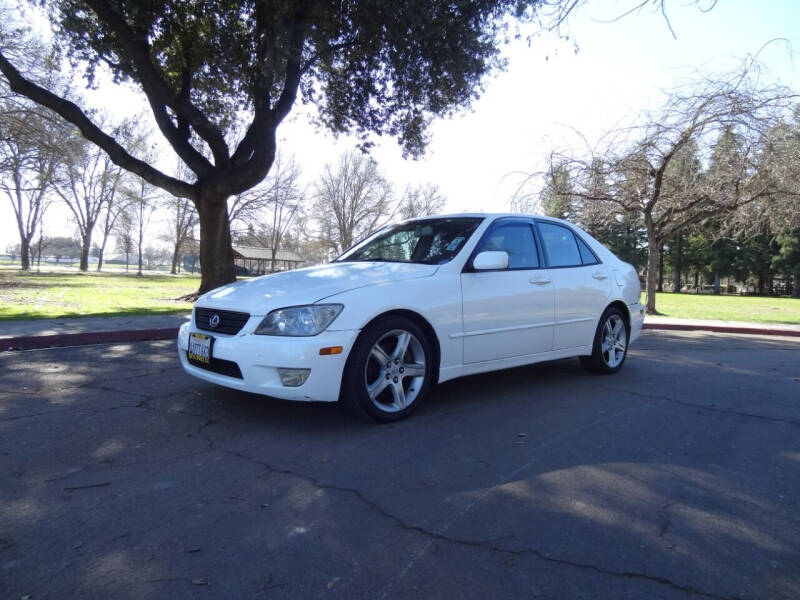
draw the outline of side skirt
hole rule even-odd
[[[463,376],[533,364],[558,359],[590,355],[592,351],[592,345],[575,347],[553,351],[482,362],[456,366],[440,368],[439,383]]]

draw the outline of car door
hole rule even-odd
[[[502,359],[550,351],[552,347],[554,316],[554,289],[549,273],[543,266],[537,244],[532,220],[511,218],[499,220],[492,224],[478,244],[461,275],[463,310],[463,344],[465,364]],[[472,261],[477,254],[486,250],[505,251],[509,257],[508,269],[494,271],[477,271],[472,268]]]
[[[539,238],[554,285],[555,303],[555,324],[553,350],[560,350],[574,347],[591,345],[599,318],[607,305],[611,290],[610,273],[584,241],[570,228],[558,223],[538,220],[536,226]]]

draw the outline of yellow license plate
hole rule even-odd
[[[207,335],[193,332],[189,333],[188,356],[191,359],[208,364],[209,364],[212,356],[212,337]]]

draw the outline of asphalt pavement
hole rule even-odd
[[[66,598],[524,598],[557,599],[800,598],[800,339],[648,330],[634,346],[622,371],[612,376],[587,375],[573,359],[449,381],[410,420],[383,426],[355,422],[331,405],[288,403],[215,387],[182,374],[172,340],[0,353],[0,598]]]

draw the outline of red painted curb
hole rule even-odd
[[[655,330],[696,331],[707,331],[719,333],[727,333],[751,335],[800,337],[800,331],[783,329],[772,329],[747,327],[716,325],[695,325],[671,323],[667,324],[663,324],[649,323],[645,322],[642,329]]]
[[[120,343],[161,340],[177,338],[178,328],[160,328],[158,329],[130,330],[78,333],[74,334],[62,334],[38,336],[29,336],[6,338],[0,338],[0,352],[18,350],[26,350],[83,345],[111,343]]]

